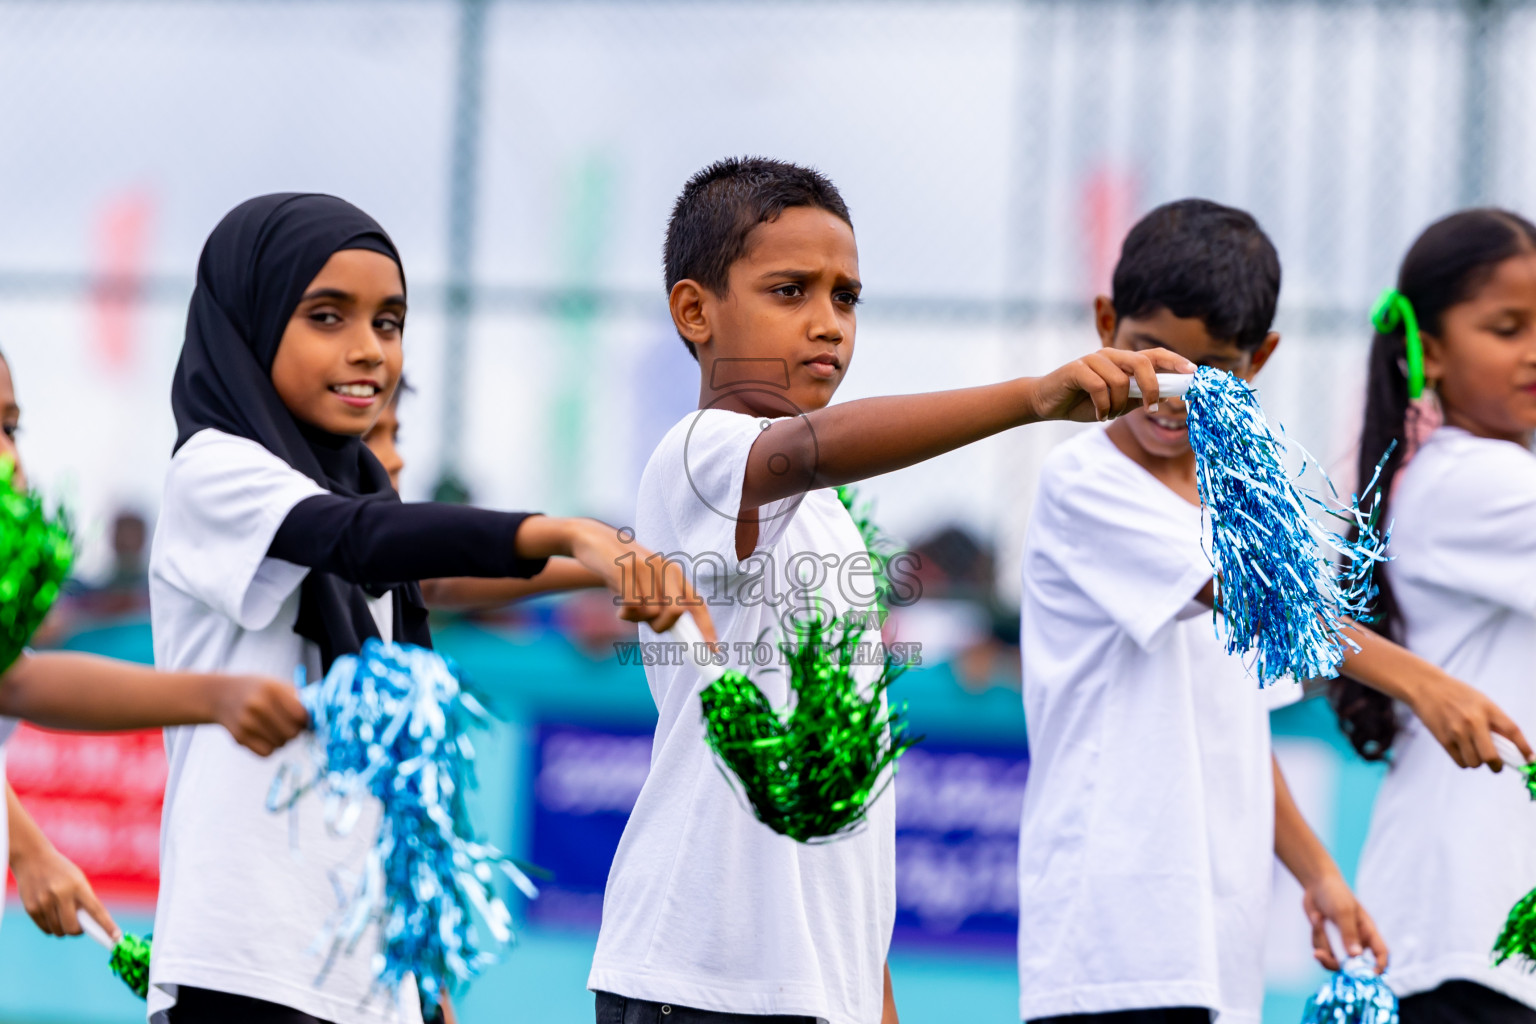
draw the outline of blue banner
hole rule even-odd
[[[900,944],[1013,947],[1018,926],[1017,865],[1018,826],[1029,756],[1023,749],[948,746],[924,742],[903,756],[895,789],[897,804],[897,916],[894,940]],[[609,866],[650,764],[651,734],[545,722],[538,727],[533,790],[532,862],[554,873],[527,908],[532,920],[554,924],[597,925]]]

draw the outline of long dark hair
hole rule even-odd
[[[1423,333],[1439,334],[1446,310],[1471,298],[1490,278],[1498,264],[1513,256],[1536,250],[1536,226],[1518,215],[1501,209],[1481,208],[1457,212],[1430,225],[1410,247],[1400,267],[1397,289],[1410,300]],[[1359,444],[1358,480],[1369,481],[1384,453],[1393,448],[1380,477],[1382,523],[1391,522],[1390,498],[1392,485],[1405,455],[1406,421],[1410,413],[1406,369],[1405,338],[1401,329],[1389,333],[1376,332],[1370,349],[1366,406]],[[1342,675],[1330,683],[1329,696],[1343,732],[1357,752],[1367,760],[1385,760],[1399,728],[1391,697]],[[1377,616],[1369,628],[1394,641],[1402,640],[1402,616],[1386,572],[1378,572]]]

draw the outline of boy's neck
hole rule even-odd
[[[1200,504],[1196,476],[1196,461],[1192,448],[1172,457],[1156,455],[1148,451],[1138,440],[1123,418],[1110,424],[1107,430],[1108,437],[1121,452],[1186,501],[1196,506]]]

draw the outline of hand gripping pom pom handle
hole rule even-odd
[[[1156,375],[1161,399],[1178,398],[1183,399],[1195,380],[1194,374],[1182,374],[1160,373]],[[1134,398],[1145,398],[1136,380],[1131,378],[1129,395]]]

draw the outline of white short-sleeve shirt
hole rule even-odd
[[[1020,1018],[1182,1006],[1208,1007],[1224,1021],[1259,1022],[1263,996],[1262,953],[1272,880],[1274,801],[1266,698],[1239,658],[1225,654],[1209,612],[1193,600],[1213,573],[1202,546],[1201,513],[1117,449],[1104,430],[1095,428],[1058,447],[1045,461],[1024,550],[1021,639],[1024,701],[1031,762],[1020,825]]]
[[[1393,950],[1388,980],[1401,995],[1430,991],[1449,979],[1480,983],[1536,1008],[1536,979],[1514,963],[1492,968],[1490,951],[1512,905],[1536,885],[1536,813],[1517,773],[1460,770],[1416,717],[1399,707],[1402,728],[1391,750],[1391,767],[1379,790],[1358,873],[1358,892]],[[1531,737],[1536,729],[1536,456],[1514,443],[1480,438],[1452,426],[1437,430],[1400,475],[1391,510],[1394,519],[1387,575],[1403,617],[1405,647],[1492,698]]]
[[[889,788],[873,806],[862,832],[830,842],[809,846],[775,833],[755,819],[721,773],[705,741],[699,696],[704,675],[689,661],[644,669],[659,713],[650,770],[611,866],[589,988],[634,998],[739,1014],[812,1016],[836,1024],[879,1024],[883,1003],[883,969],[895,915],[894,790]],[[637,541],[684,564],[707,600],[720,640],[730,644],[731,665],[746,670],[776,708],[788,704],[787,676],[775,656],[768,667],[743,663],[738,646],[790,640],[779,618],[787,603],[817,593],[836,615],[867,606],[873,594],[860,533],[832,490],[819,490],[761,508],[757,550],[740,563],[735,554],[736,525],[748,453],[766,421],[721,409],[690,414],[663,438],[642,475],[636,518]],[[642,626],[643,642],[659,638]]]
[[[338,906],[338,885],[356,876],[377,828],[377,808],[343,840],[327,833],[318,797],[311,793],[291,814],[266,811],[267,794],[280,764],[289,762],[308,775],[307,734],[266,760],[237,745],[222,726],[207,725],[165,729],[169,769],[162,818],[160,873],[148,1007],[151,1019],[163,1018],[175,1001],[177,986],[186,985],[272,1001],[339,1024],[419,1023],[418,999],[374,992],[370,960],[378,945],[371,928],[352,955],[338,955],[328,968],[312,948]],[[148,570],[156,667],[292,678],[300,665],[314,678],[319,669],[317,650],[293,631],[305,568],[266,556],[275,532],[293,506],[323,489],[256,443],[208,428],[189,439],[170,462]],[[369,603],[382,636],[392,636],[392,606],[388,595]]]

